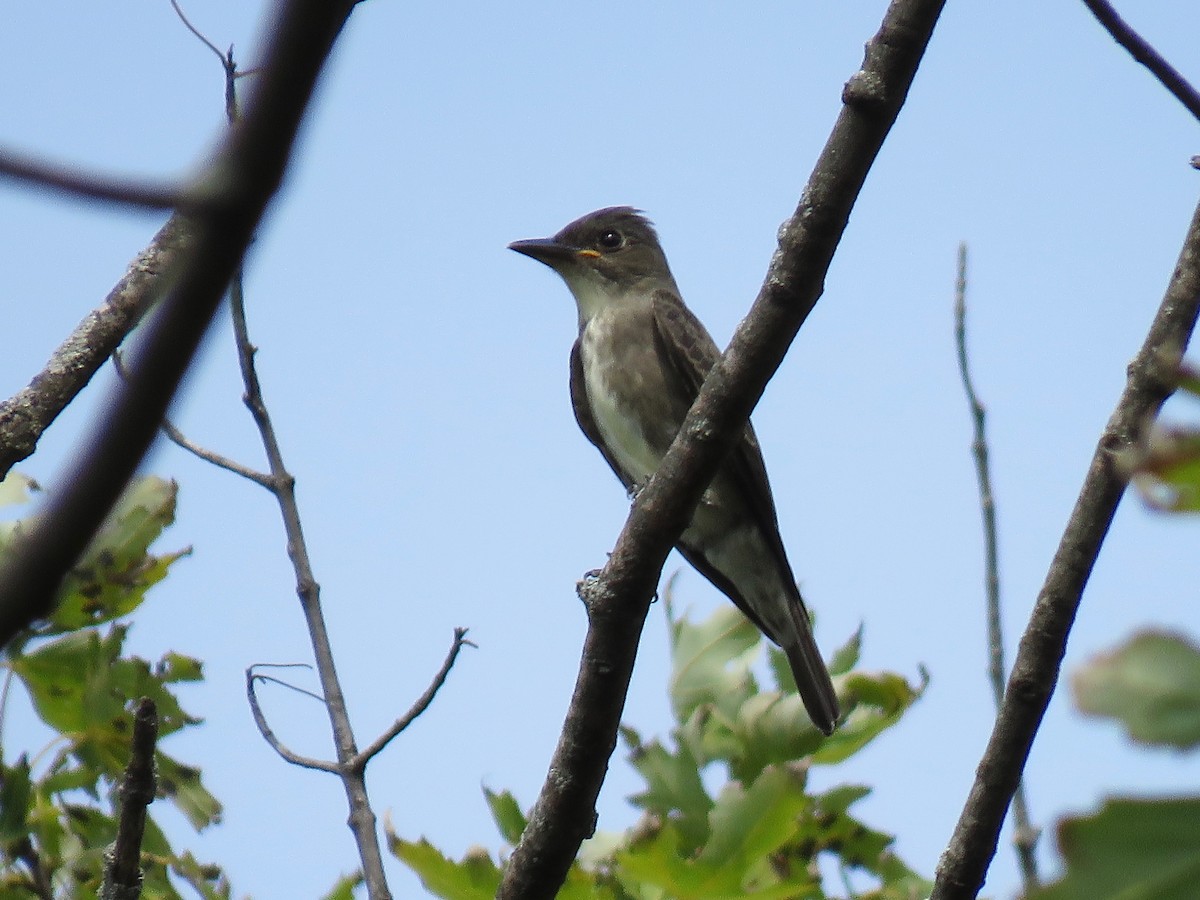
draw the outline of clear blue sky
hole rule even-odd
[[[288,180],[249,259],[248,301],[262,379],[298,487],[313,558],[360,741],[367,743],[423,690],[460,624],[480,646],[463,656],[434,707],[370,767],[371,796],[405,837],[425,836],[453,854],[497,841],[479,788],[512,789],[525,805],[535,800],[573,683],[585,622],[573,583],[605,559],[628,509],[624,492],[577,430],[567,401],[566,363],[576,318],[568,292],[549,271],[504,249],[509,240],[547,235],[591,208],[631,203],[654,218],[686,300],[723,344],[759,288],[779,224],[793,208],[885,4],[419,4],[371,0],[356,9],[316,98]],[[967,417],[955,367],[951,313],[956,245],[971,244],[970,336],[978,388],[990,408],[1009,648],[1035,597],[1096,441],[1172,269],[1200,184],[1186,160],[1200,150],[1195,122],[1071,0],[1006,4],[950,3],[905,109],[863,191],[819,303],[755,415],[793,564],[819,617],[818,640],[830,651],[865,621],[867,667],[933,674],[929,692],[901,725],[848,765],[814,777],[818,788],[843,780],[874,786],[859,811],[872,826],[897,833],[903,858],[930,874],[960,809],[991,721],[983,636],[981,541]],[[180,517],[161,547],[195,546],[140,614],[131,640],[146,657],[172,649],[205,659],[208,682],[185,692],[186,706],[208,724],[163,748],[198,766],[227,807],[226,824],[198,838],[163,811],[178,841],[229,868],[237,890],[261,898],[315,896],[356,863],[340,787],[333,778],[285,766],[256,734],[241,691],[247,664],[309,660],[277,511],[265,492],[163,446],[147,468],[181,482]],[[0,16],[0,143],[132,175],[176,175],[200,164],[222,125],[222,70],[162,3],[9,4]],[[23,386],[69,329],[104,296],[161,221],[0,184],[0,258],[9,324],[0,366],[0,395]],[[1084,601],[1065,671],[1145,624],[1196,630],[1200,525],[1161,518],[1125,502]],[[1080,718],[1060,691],[1034,749],[1027,784],[1047,863],[1055,817],[1090,808],[1106,793],[1185,790],[1200,778],[1196,759],[1134,750],[1112,725]],[[191,438],[256,466],[262,457],[243,407],[226,322],[219,323],[174,415]],[[1134,23],[1195,81],[1200,9],[1193,1],[1129,4]],[[625,719],[647,734],[667,729],[665,631],[653,609]],[[263,4],[191,3],[193,22],[250,66]],[[112,382],[106,375],[48,434],[24,470],[50,485]],[[324,716],[316,705],[274,691],[266,704],[278,735],[301,753],[330,753]],[[600,828],[624,828],[635,818],[623,799],[637,784],[619,761],[601,797]],[[724,600],[690,570],[679,582],[679,599],[701,614]],[[1013,853],[1002,845],[986,892],[1010,897],[1017,884]],[[388,871],[397,896],[420,895],[416,881],[396,863]]]

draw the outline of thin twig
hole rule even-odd
[[[120,809],[116,839],[106,853],[103,881],[99,893],[100,900],[137,900],[141,893],[142,873],[140,861],[147,806],[155,799],[156,787],[154,757],[158,728],[157,706],[151,699],[144,697],[139,700],[134,717],[130,759],[120,787]]]
[[[943,0],[892,0],[879,32],[867,44],[864,64],[843,87],[841,112],[793,216],[780,229],[778,246],[759,294],[720,362],[713,368],[657,472],[640,492],[609,559],[597,579],[582,592],[589,612],[589,626],[571,705],[544,784],[525,830],[507,865],[497,900],[549,900],[556,895],[583,840],[595,829],[595,804],[616,739],[640,635],[667,554],[691,519],[702,494],[735,441],[740,439],[751,411],[822,291],[824,278],[868,172],[904,102],[943,5]]]
[[[172,6],[178,17],[185,26],[199,41],[210,49],[217,57],[221,62],[223,66],[226,64],[226,55],[196,27],[194,26],[185,14],[177,0],[170,0]]]
[[[256,674],[253,666],[247,668],[245,675],[247,697],[254,720],[263,738],[284,760],[300,767],[333,773],[341,774],[339,763],[303,756],[293,751],[280,741],[271,728],[258,702],[255,689],[255,682],[273,680]]]
[[[970,371],[966,335],[967,247],[963,242],[959,247],[954,309],[956,346],[960,373],[973,423],[972,450],[976,471],[985,542],[985,594],[989,657],[988,674],[992,689],[995,708],[999,711],[1003,701],[1007,671],[1005,663],[999,574],[997,517],[990,471],[989,448],[986,433],[986,410],[978,398]],[[1029,893],[1039,885],[1035,851],[1040,831],[1031,825],[1023,780],[1018,784],[1013,800],[1014,839],[1025,892]]]
[[[161,427],[163,433],[171,442],[200,459],[222,469],[245,478],[268,489],[272,487],[270,476],[252,469],[227,457],[210,450],[189,439],[168,418],[164,418]],[[120,351],[114,351],[112,360],[119,377],[123,379],[128,376]]]
[[[113,176],[82,172],[76,167],[53,163],[26,155],[12,149],[0,147],[0,176],[66,195],[121,204],[153,210],[185,209],[192,212],[201,212],[210,200],[202,195],[193,193],[177,184],[154,184],[144,180],[121,179]]]
[[[415,701],[406,714],[399,719],[367,747],[362,750],[350,764],[352,768],[363,769],[370,760],[385,748],[387,744],[406,728],[428,708],[443,685],[459,654],[464,645],[477,646],[466,638],[467,628],[455,627],[452,645],[442,666],[425,692]]]
[[[1083,0],[1084,3],[1110,35],[1133,56],[1136,61],[1147,67],[1163,86],[1185,106],[1195,118],[1200,119],[1200,93],[1142,37],[1120,17],[1113,6],[1105,0]]]
[[[62,577],[79,557],[132,476],[157,433],[166,410],[192,360],[268,204],[281,182],[298,128],[326,58],[356,3],[352,0],[284,0],[264,33],[270,36],[262,58],[266,61],[242,120],[228,134],[200,182],[218,201],[194,217],[193,242],[183,256],[171,288],[143,332],[128,382],[119,385],[113,398],[104,408],[103,417],[79,443],[80,450],[33,525],[19,537],[0,569],[0,646],[5,645],[27,623],[49,612]]]
[[[1181,353],[1193,331],[1200,308],[1200,204],[1194,214],[1176,267],[1141,349],[1129,367],[1126,387],[1100,438],[1079,495],[1022,638],[997,719],[964,808],[939,865],[932,900],[967,900],[977,895],[996,850],[1000,827],[1056,684],[1067,640],[1085,587],[1127,483],[1116,465],[1116,454],[1134,444],[1140,429],[1159,409],[1173,388],[1163,379],[1160,353],[1168,349]]]

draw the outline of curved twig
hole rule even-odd
[[[263,738],[284,760],[297,766],[336,774],[340,774],[341,768],[337,763],[304,756],[293,751],[281,742],[275,735],[262,711],[256,696],[255,685],[256,681],[278,681],[267,676],[262,676],[255,673],[255,666],[246,668],[246,688],[247,696],[254,720]]]

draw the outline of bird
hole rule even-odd
[[[568,224],[551,238],[514,241],[509,248],[548,266],[563,279],[574,298],[578,315],[578,336],[570,352],[570,393],[576,422],[632,496],[656,471],[720,352],[708,331],[683,301],[653,224],[635,207],[617,206],[596,210]],[[814,637],[810,620],[780,536],[777,513],[760,446],[749,422],[741,438],[717,472],[676,546],[686,561],[729,598],[758,629],[784,651],[808,716],[823,734],[832,734],[840,714],[836,693]]]

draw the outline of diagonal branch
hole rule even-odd
[[[56,349],[41,372],[24,388],[8,400],[0,402],[0,479],[16,464],[33,453],[43,432],[90,381],[162,292],[166,276],[173,271],[190,242],[187,220],[177,214],[171,217],[134,261],[100,306],[85,317],[66,340]]]
[[[842,110],[793,217],[784,224],[764,285],[720,363],[713,369],[657,473],[640,492],[604,570],[582,592],[589,611],[589,626],[574,694],[546,780],[527,827],[510,860],[497,896],[506,900],[548,900],[556,894],[583,839],[594,830],[596,799],[613,749],[641,630],[666,556],[691,517],[702,493],[744,427],[750,412],[821,293],[824,277],[867,173],[902,106],[942,8],[943,0],[893,0],[877,35],[868,43],[863,66],[844,87]]]
[[[355,4],[354,0],[288,0],[281,5],[271,25],[262,68],[243,118],[231,129],[201,181],[201,195],[220,198],[195,217],[191,245],[181,259],[172,285],[155,316],[149,321],[130,368],[132,377],[119,387],[103,418],[81,442],[80,454],[46,504],[36,525],[23,534],[0,570],[0,645],[6,644],[18,630],[50,609],[60,580],[84,549],[146,452],[268,204],[282,180],[297,130],[325,60]]]
[[[1133,56],[1136,61],[1147,67],[1159,82],[1189,110],[1195,118],[1200,119],[1200,93],[1142,37],[1120,17],[1113,6],[1105,0],[1083,0],[1084,3],[1110,35]]]
[[[354,758],[348,762],[348,767],[361,772],[373,757],[379,753],[399,734],[403,731],[428,708],[445,682],[464,645],[475,647],[474,643],[466,639],[467,628],[457,627],[454,631],[454,640],[442,666],[427,689],[413,704],[407,712]]]
[[[1100,438],[1079,495],[1021,641],[999,714],[965,805],[939,866],[932,900],[962,900],[976,897],[993,857],[1003,819],[1056,684],[1067,640],[1088,578],[1125,489],[1125,481],[1115,462],[1116,454],[1132,445],[1147,419],[1156,414],[1173,388],[1162,376],[1161,353],[1180,355],[1186,346],[1200,311],[1200,209],[1197,205],[1177,265],[1143,345],[1129,367],[1126,387]]]

